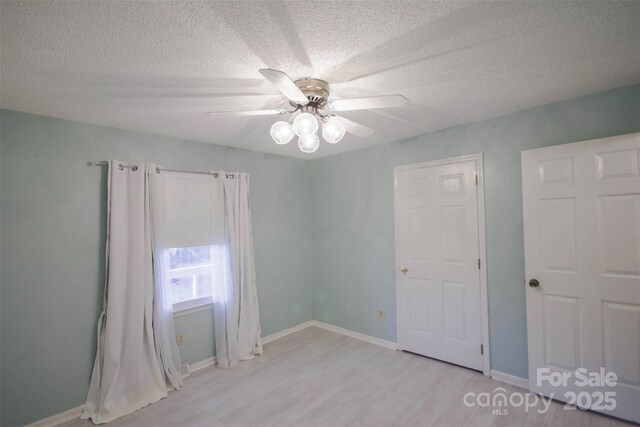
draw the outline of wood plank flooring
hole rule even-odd
[[[491,408],[468,407],[463,404],[464,393],[491,391],[501,386],[509,392],[522,390],[488,378],[477,372],[424,357],[387,349],[318,328],[312,327],[264,345],[265,354],[251,361],[243,362],[235,370],[223,370],[212,367],[199,371],[186,380],[184,390],[171,392],[167,398],[111,423],[106,426],[205,426],[209,427],[254,426],[600,426],[607,427],[632,425],[613,418],[586,411],[565,411],[562,404],[553,403],[547,413],[539,414],[535,409],[525,413],[524,408],[508,407],[508,415],[492,415]],[[62,425],[66,427],[93,426],[87,420],[74,420]]]

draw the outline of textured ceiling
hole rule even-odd
[[[279,2],[267,1],[222,2],[1,1],[1,104],[3,108],[145,132],[305,158],[315,158],[387,142],[577,96],[640,82],[640,2],[420,2],[392,1]],[[301,153],[294,142],[278,147],[268,136],[274,117],[212,117],[204,114],[211,110],[271,108],[287,104],[256,70],[266,67],[281,69],[294,78],[312,76],[330,81],[334,99],[384,94],[402,94],[411,101],[403,108],[345,112],[343,116],[376,129],[373,135],[362,139],[348,134],[337,146],[322,142],[318,151],[311,155]]]

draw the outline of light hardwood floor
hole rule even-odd
[[[156,403],[106,425],[110,426],[333,426],[539,426],[622,426],[630,424],[594,413],[576,410],[566,411],[560,403],[553,403],[547,413],[541,415],[535,410],[509,407],[507,415],[492,415],[491,408],[468,408],[462,403],[465,393],[490,391],[502,386],[509,392],[522,390],[488,378],[477,372],[424,357],[387,349],[315,327],[311,327],[265,345],[265,355],[243,363],[235,370],[223,370],[212,367],[199,371],[186,380],[184,389]],[[90,426],[88,421],[74,420],[62,425],[68,427]]]

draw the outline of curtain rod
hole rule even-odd
[[[106,161],[89,161],[87,166],[108,166],[109,163]],[[138,167],[136,164],[131,165],[120,163],[118,166],[120,170],[123,170],[124,168],[128,168],[132,170],[133,171],[137,171]]]
[[[156,173],[164,172],[183,173],[197,174],[210,175],[217,178],[220,174],[218,172],[204,171],[195,171],[172,169],[168,169],[156,167]],[[89,161],[87,166],[108,166],[109,163],[106,161]],[[135,164],[131,165],[120,163],[118,166],[121,171],[125,168],[129,168],[133,171],[136,171],[139,167]],[[228,178],[234,178],[234,174],[224,174]]]

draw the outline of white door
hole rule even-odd
[[[483,370],[481,297],[480,284],[478,192],[477,180],[478,168],[476,159],[446,164],[405,166],[396,168],[395,197],[396,201],[396,238],[398,337],[400,349],[420,354],[478,370]]]
[[[640,422],[640,182],[639,171],[640,133],[526,151],[522,153],[527,312],[530,390],[565,401],[574,401],[572,393],[582,394],[577,404],[597,410],[610,408],[611,404],[601,400],[604,391],[615,392],[616,409],[602,411],[611,415]],[[575,371],[580,367],[595,372],[602,367],[618,375],[618,384],[613,387],[577,387]],[[569,374],[566,387],[554,387],[547,380],[538,385],[537,368]]]

